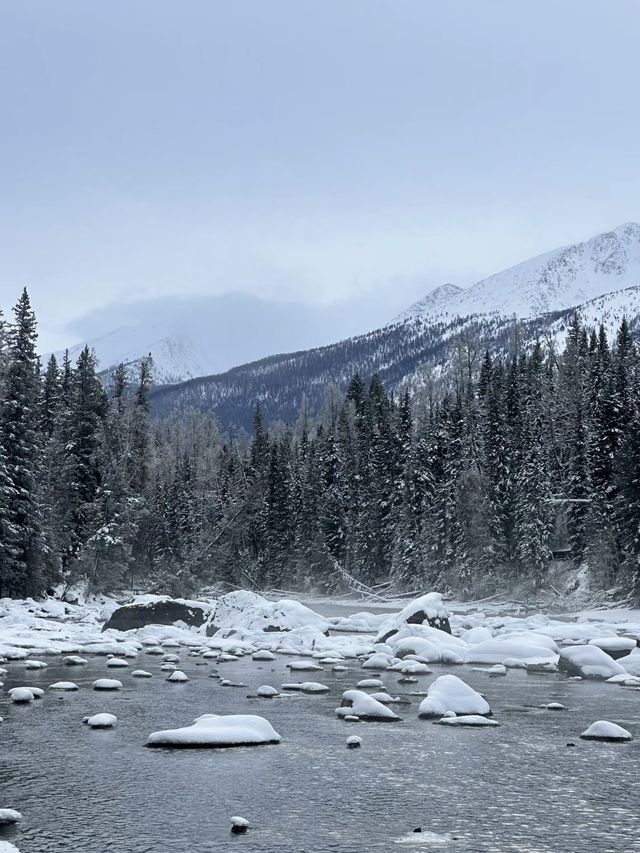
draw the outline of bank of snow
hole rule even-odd
[[[197,718],[191,726],[151,733],[147,740],[147,746],[156,747],[237,747],[280,743],[281,737],[265,718],[255,715],[233,715],[223,716],[206,714]]]

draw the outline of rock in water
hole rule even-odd
[[[628,731],[620,726],[611,722],[602,720],[595,722],[586,730],[580,735],[581,739],[590,740],[600,740],[613,742],[622,741],[629,741],[633,739],[632,734]]]
[[[181,599],[173,599],[167,596],[140,596],[137,601],[124,605],[116,610],[105,624],[102,630],[116,629],[122,631],[141,628],[149,624],[169,625],[179,621],[191,626],[198,627],[205,623],[212,612],[213,606],[204,602],[188,601]]]
[[[245,819],[236,815],[231,818],[231,832],[235,834],[243,834],[247,832],[250,826],[249,822]]]
[[[351,736],[346,739],[346,744],[347,748],[351,749],[360,748],[362,744],[362,738],[355,736]]]

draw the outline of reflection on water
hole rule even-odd
[[[314,678],[331,686],[330,694],[271,700],[247,699],[248,688],[224,688],[207,675],[215,666],[196,666],[196,659],[183,653],[181,667],[192,680],[184,685],[166,684],[158,659],[142,654],[134,665],[155,673],[153,679],[139,680],[117,671],[126,688],[115,695],[92,692],[90,682],[108,673],[103,658],[72,670],[50,657],[48,670],[25,672],[21,664],[11,663],[0,700],[0,806],[18,808],[25,818],[19,830],[0,828],[0,839],[14,839],[23,853],[209,853],[220,851],[311,853],[449,849],[466,853],[534,851],[640,851],[640,818],[635,792],[640,743],[640,692],[605,684],[569,681],[564,676],[511,671],[505,679],[493,679],[463,666],[454,670],[489,699],[500,729],[451,729],[416,719],[419,698],[397,684],[398,674],[381,675],[390,693],[412,698],[412,705],[399,708],[404,721],[393,725],[349,724],[333,717],[341,693],[361,677],[354,663],[346,673],[314,673]],[[224,750],[149,750],[143,746],[149,731],[183,725],[203,713],[263,713],[284,738],[280,746]],[[255,688],[261,684],[279,685],[291,679],[285,659],[261,664],[243,661],[218,666],[224,676]],[[82,688],[77,693],[51,694],[29,707],[10,706],[5,691],[19,684],[47,685],[62,678],[75,680]],[[639,740],[623,745],[579,741],[578,736],[592,721],[604,717],[628,727]],[[115,713],[120,721],[114,730],[90,731],[80,723],[83,716],[103,711]],[[231,837],[229,817],[238,814],[250,819],[253,828],[248,835]],[[346,750],[345,737],[358,733],[364,739],[362,750]],[[558,700],[569,708],[563,712],[541,711],[539,704]],[[410,688],[423,690],[442,670],[435,670]]]

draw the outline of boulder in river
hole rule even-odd
[[[169,625],[178,622],[182,622],[189,626],[199,627],[205,623],[211,613],[213,606],[205,602],[192,601],[180,599],[173,599],[167,596],[147,596],[138,596],[133,602],[124,605],[115,610],[103,627],[103,631],[110,629],[125,631],[141,628],[150,624]]]

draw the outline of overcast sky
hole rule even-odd
[[[527,257],[640,217],[640,3],[636,0],[499,0],[137,0],[0,0],[0,303],[9,306],[26,283],[39,315],[43,350],[74,342],[83,331],[83,314],[90,314],[92,327],[127,319],[126,303],[179,293],[206,294],[243,291],[278,300],[329,303],[347,299],[355,327],[396,313],[428,289],[447,280],[465,285]]]

